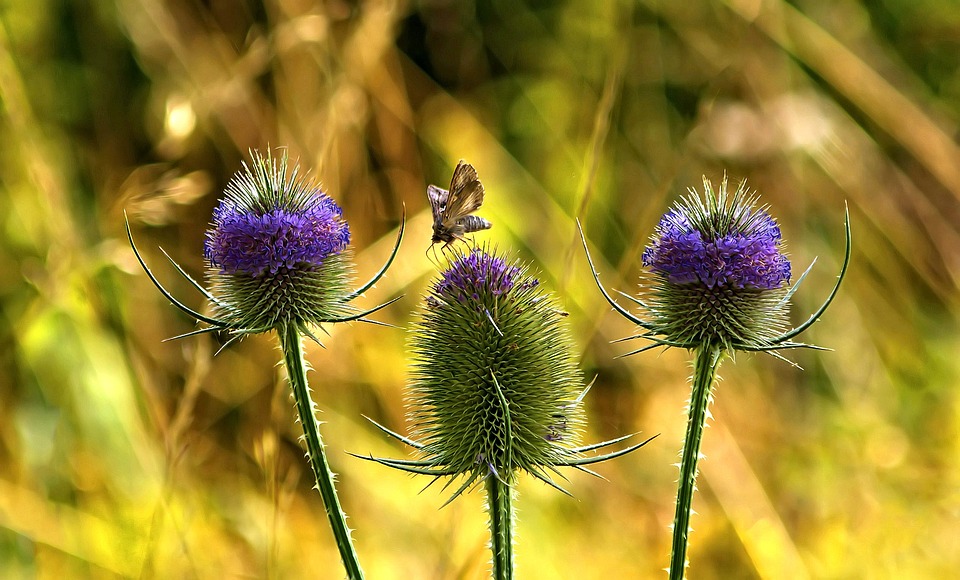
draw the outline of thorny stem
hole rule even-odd
[[[503,413],[505,437],[505,456],[503,473],[498,474],[493,468],[486,476],[486,488],[489,513],[493,564],[493,580],[513,580],[513,528],[514,522],[512,508],[513,476],[508,467],[513,465],[513,428],[509,403],[500,386],[495,373],[490,372]]]
[[[362,580],[364,576],[357,557],[346,521],[346,516],[340,504],[334,484],[335,474],[330,470],[314,411],[314,404],[311,398],[306,376],[306,365],[304,359],[300,332],[295,324],[288,324],[279,329],[284,359],[307,446],[309,458],[323,502],[349,580]]]
[[[696,351],[694,363],[694,372],[687,428],[682,453],[676,508],[673,530],[672,552],[669,573],[670,580],[682,580],[685,572],[692,501],[696,485],[701,442],[708,408],[711,397],[711,391],[724,350],[718,346],[705,344]]]
[[[512,488],[509,484],[504,482],[494,473],[489,473],[486,478],[486,491],[490,519],[491,547],[493,562],[493,580],[513,580],[513,533]]]

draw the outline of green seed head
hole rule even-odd
[[[522,265],[512,264],[485,248],[457,255],[428,294],[413,327],[410,342],[415,362],[411,374],[410,416],[416,438],[424,444],[421,451],[430,464],[453,474],[468,474],[472,481],[492,474],[508,482],[519,469],[542,476],[545,468],[559,464],[571,456],[584,422],[578,399],[585,385],[573,357],[572,342],[555,298],[544,290]]]

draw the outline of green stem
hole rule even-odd
[[[503,415],[505,437],[502,473],[493,472],[488,474],[485,481],[490,518],[491,546],[493,558],[493,580],[513,580],[513,533],[512,488],[513,474],[511,470],[513,465],[513,452],[512,423],[509,402],[500,386],[495,373],[490,372]]]
[[[491,541],[491,547],[493,559],[493,580],[511,580],[513,576],[513,531],[512,490],[510,485],[501,481],[497,475],[491,473],[486,478],[485,482],[490,519]]]
[[[669,580],[683,580],[685,571],[692,500],[696,486],[700,448],[712,386],[715,381],[723,350],[718,346],[705,345],[695,352],[693,381],[687,428],[682,454],[679,483],[673,531],[672,551],[669,572]]]
[[[329,466],[314,413],[314,404],[311,398],[306,376],[306,365],[304,359],[301,338],[298,328],[292,323],[278,329],[280,336],[284,359],[308,450],[309,458],[324,505],[349,580],[363,580],[363,575],[346,522],[346,516],[341,507],[334,484],[334,475]]]

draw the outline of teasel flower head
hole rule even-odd
[[[133,242],[128,223],[127,233],[138,260],[156,286],[180,309],[209,326],[185,335],[224,330],[233,335],[230,342],[245,335],[292,327],[316,340],[311,329],[323,324],[356,320],[367,321],[366,316],[386,306],[389,302],[367,311],[360,311],[349,303],[375,284],[386,271],[396,254],[403,231],[402,224],[393,253],[384,266],[368,283],[355,290],[350,289],[353,279],[349,227],[338,204],[314,182],[302,174],[298,165],[290,167],[285,153],[280,157],[252,151],[252,161],[233,177],[214,211],[203,249],[210,289],[205,289],[191,278],[174,262],[175,267],[211,304],[211,316],[202,315],[173,298],[150,271]]]
[[[646,301],[623,294],[650,314],[646,321],[618,304],[602,286],[581,229],[584,248],[598,287],[613,309],[642,328],[642,332],[623,340],[642,338],[652,343],[624,356],[661,346],[683,347],[694,352],[687,426],[681,457],[669,574],[670,580],[682,580],[688,563],[686,558],[701,442],[720,362],[737,350],[766,351],[782,359],[778,349],[821,348],[791,340],[818,320],[837,294],[852,255],[849,214],[845,226],[847,253],[836,284],[824,304],[803,324],[786,331],[789,300],[811,268],[790,289],[791,265],[782,249],[781,231],[765,207],[757,207],[757,197],[747,192],[744,182],[732,196],[728,196],[725,177],[717,194],[705,177],[703,198],[693,190],[662,217],[641,259],[653,278]]]
[[[349,303],[370,288],[384,275],[397,253],[404,229],[402,221],[392,254],[378,273],[363,286],[351,292],[350,232],[338,205],[314,183],[300,174],[298,165],[288,171],[287,155],[278,158],[253,152],[251,165],[243,167],[228,184],[224,197],[215,210],[203,247],[212,289],[203,288],[167,255],[178,272],[211,303],[211,317],[191,309],[171,295],[149,269],[135,245],[128,221],[126,225],[128,239],[140,264],[159,291],[178,308],[207,326],[174,338],[224,330],[233,335],[221,348],[246,335],[276,330],[304,436],[308,459],[348,578],[364,578],[339,499],[320,431],[307,378],[308,367],[302,344],[304,335],[320,343],[311,330],[323,324],[355,320],[374,322],[364,317],[392,303],[395,299],[367,311],[360,311]]]
[[[417,448],[421,459],[412,461],[378,458],[374,461],[411,472],[437,476],[465,476],[451,500],[480,481],[492,478],[512,486],[517,472],[524,471],[563,491],[549,475],[561,466],[579,467],[622,455],[642,446],[645,442],[605,455],[589,456],[584,453],[623,441],[626,437],[588,446],[578,446],[584,424],[582,401],[588,389],[576,364],[572,341],[558,302],[521,263],[509,261],[494,249],[483,247],[455,254],[448,267],[431,286],[410,332],[410,349],[413,359],[408,399],[413,438],[405,438],[381,426],[385,432]]]
[[[652,321],[670,341],[688,344],[714,343],[732,348],[734,344],[762,346],[786,328],[788,304],[784,299],[791,274],[790,262],[782,251],[781,229],[763,207],[756,207],[756,198],[747,194],[743,184],[729,200],[724,180],[717,198],[709,183],[705,181],[705,200],[694,194],[686,196],[661,218],[650,244],[642,255],[643,264],[654,276],[650,302]]]
[[[601,284],[584,238],[584,247],[598,286],[613,308],[646,331],[628,338],[645,338],[654,343],[627,355],[659,346],[673,346],[691,349],[716,346],[729,353],[737,350],[768,351],[812,346],[790,340],[814,323],[834,298],[847,269],[851,248],[848,221],[846,256],[837,284],[822,307],[802,325],[788,331],[789,300],[810,269],[790,288],[791,264],[784,251],[780,228],[765,206],[758,206],[758,196],[748,191],[743,181],[732,196],[728,194],[726,176],[716,193],[710,181],[704,178],[704,196],[692,189],[662,217],[642,256],[642,262],[652,279],[642,297],[625,296],[648,312],[649,317],[644,320],[617,304]]]

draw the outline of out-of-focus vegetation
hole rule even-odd
[[[520,483],[517,559],[520,578],[658,578],[666,566],[690,355],[675,350],[614,360],[630,346],[608,343],[633,331],[597,293],[575,237],[574,217],[581,217],[607,285],[633,292],[638,281],[640,252],[661,212],[702,175],[749,180],[780,221],[798,274],[818,255],[820,261],[794,298],[797,322],[824,299],[842,259],[844,202],[850,205],[855,241],[853,266],[836,303],[806,338],[836,352],[790,352],[803,371],[766,356],[742,356],[725,365],[705,443],[690,555],[693,578],[946,578],[960,570],[960,292],[960,10],[951,0],[655,2],[427,1],[9,0],[0,7],[0,299],[0,576],[7,578],[341,578],[341,567],[301,447],[273,335],[246,340],[218,354],[215,336],[161,342],[196,327],[168,304],[137,267],[122,230],[124,209],[152,267],[177,296],[200,308],[202,300],[165,260],[158,245],[199,278],[204,230],[220,190],[251,148],[283,147],[315,172],[350,220],[361,279],[383,263],[406,205],[409,232],[394,268],[366,300],[405,297],[376,318],[404,328],[436,268],[423,256],[429,240],[426,183],[445,185],[458,158],[475,164],[489,194],[481,214],[496,225],[480,235],[532,262],[546,284],[562,296],[588,373],[599,376],[587,399],[590,442],[632,431],[663,434],[641,451],[597,468],[608,482],[572,471],[564,484],[574,500],[530,479]],[[484,578],[487,574],[486,526],[478,492],[438,509],[450,492],[343,453],[404,456],[410,452],[387,440],[362,415],[404,431],[405,331],[355,324],[338,326],[308,355],[325,434],[363,564],[370,578]]]

